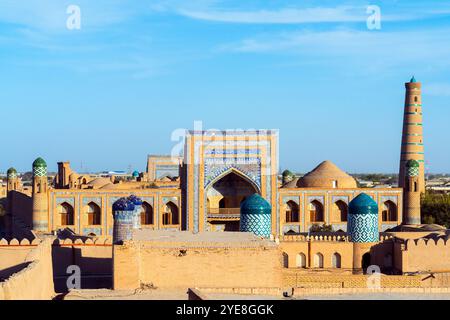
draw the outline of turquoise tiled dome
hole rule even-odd
[[[132,177],[136,178],[139,177],[139,173],[136,169],[132,174]]]
[[[378,242],[379,238],[378,217],[378,205],[371,197],[364,193],[361,193],[350,202],[349,205],[348,221],[347,230],[352,242],[363,243],[367,243]]]
[[[253,232],[256,236],[269,237],[271,233],[271,205],[262,197],[258,194],[253,194],[243,201],[240,208],[240,232]]]
[[[372,214],[374,215],[378,215],[378,207],[377,203],[373,200],[373,198],[363,192],[356,197],[349,203],[349,214],[364,215]]]

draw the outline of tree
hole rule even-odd
[[[310,228],[310,232],[333,232],[332,226],[324,223],[323,225],[315,224],[313,224]]]
[[[422,223],[428,224],[433,223],[445,226],[446,228],[450,228],[450,194],[445,194],[428,191],[422,196],[421,203],[421,207]]]

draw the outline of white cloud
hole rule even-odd
[[[414,74],[414,65],[419,70],[427,70],[427,72],[442,71],[442,68],[450,69],[450,62],[447,57],[450,56],[450,28],[435,30],[386,32],[382,31],[361,31],[340,28],[326,31],[316,31],[308,30],[262,34],[233,43],[222,45],[217,48],[219,52],[231,52],[245,54],[277,54],[287,56],[280,63],[295,65],[302,65],[304,61],[310,65],[315,63],[331,65],[337,68],[341,67],[349,71],[349,66],[354,65],[350,70],[374,73],[394,73],[400,66]]]
[[[320,7],[301,9],[294,9],[290,8],[277,10],[239,11],[202,11],[178,10],[178,13],[184,16],[195,19],[212,21],[233,23],[286,24],[315,23],[324,22],[356,22],[365,21],[367,18],[365,7],[343,7],[329,8]]]
[[[423,90],[425,94],[433,96],[437,96],[450,97],[450,83],[433,83],[426,85]]]

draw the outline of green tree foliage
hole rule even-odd
[[[426,224],[434,223],[450,228],[450,194],[444,194],[432,192],[426,192],[421,201],[421,208],[422,222]]]

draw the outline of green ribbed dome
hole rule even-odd
[[[288,170],[284,170],[282,173],[283,178],[284,177],[293,176],[295,175],[290,171]]]
[[[7,171],[7,175],[17,174],[17,173],[16,169],[11,167],[11,169],[10,167]]]
[[[33,167],[47,167],[47,165],[45,161],[46,160],[44,160],[40,157],[36,159],[33,163]]]
[[[420,166],[418,161],[414,160],[408,160],[406,163],[406,167],[411,168],[418,168]]]

